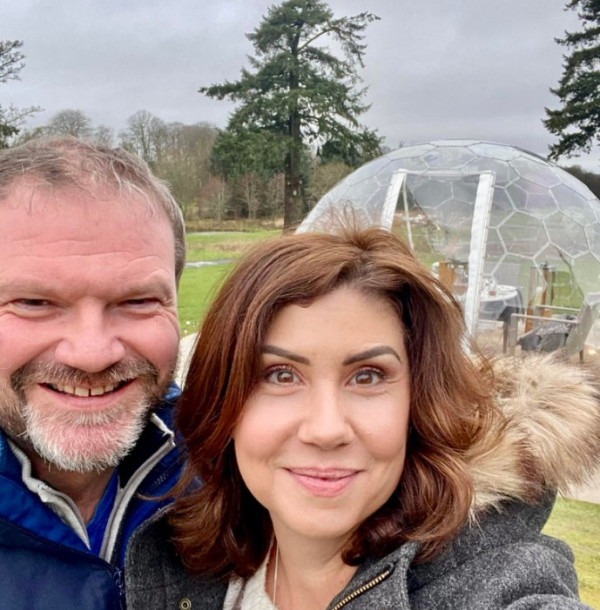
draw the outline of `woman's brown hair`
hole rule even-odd
[[[344,285],[383,298],[394,305],[402,322],[409,363],[411,388],[410,427],[404,471],[396,491],[384,506],[367,518],[350,539],[342,556],[347,563],[358,564],[366,557],[381,557],[410,539],[423,542],[420,558],[425,560],[438,552],[466,521],[474,492],[466,461],[470,449],[493,422],[494,409],[489,394],[489,371],[482,358],[467,354],[461,308],[454,298],[422,265],[396,236],[379,228],[333,234],[288,235],[261,244],[246,255],[224,283],[206,316],[191,360],[176,422],[187,444],[189,460],[179,491],[199,476],[203,485],[178,497],[171,518],[176,545],[186,566],[193,572],[223,576],[234,572],[246,578],[260,566],[268,550],[273,531],[268,513],[252,496],[242,481],[234,455],[232,432],[259,377],[262,341],[274,316],[289,303],[306,304]]]

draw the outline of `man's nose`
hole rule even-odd
[[[317,387],[313,387],[309,393],[309,403],[304,411],[304,416],[298,430],[298,438],[305,443],[316,445],[323,449],[332,449],[338,446],[348,444],[352,439],[354,434],[352,426],[348,416],[343,393],[335,383],[323,383]]]
[[[125,348],[116,331],[107,312],[99,305],[81,307],[74,311],[63,323],[60,331],[61,337],[55,349],[55,360],[59,363],[91,373],[97,373],[122,360],[125,355]]]

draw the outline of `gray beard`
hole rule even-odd
[[[117,466],[136,444],[148,420],[150,413],[158,404],[167,388],[167,382],[160,385],[156,368],[147,361],[133,361],[126,363],[119,363],[99,374],[89,374],[70,367],[32,363],[24,366],[11,376],[11,388],[0,387],[0,425],[14,441],[25,449],[29,448],[51,466],[59,470],[81,472],[103,471]],[[55,410],[47,412],[27,402],[26,389],[37,383],[47,383],[77,386],[117,384],[135,378],[142,384],[143,394],[141,400],[124,399],[110,409],[99,413],[74,412]]]
[[[117,466],[136,444],[146,424],[150,407],[148,401],[142,401],[124,425],[116,426],[117,413],[79,415],[70,421],[56,413],[49,417],[40,415],[31,405],[25,405],[24,411],[25,421],[25,430],[21,438],[48,464],[59,470],[78,472],[82,473],[95,471],[100,472]],[[72,450],[66,432],[67,427],[80,429],[84,435],[86,430],[98,430],[96,434],[99,438],[95,443]],[[98,452],[98,445],[107,448]],[[102,429],[113,424],[110,431]]]

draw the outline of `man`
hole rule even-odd
[[[109,150],[69,138],[34,141],[0,153],[0,579],[0,607],[64,610],[121,607],[121,574],[127,542],[133,530],[167,502],[163,496],[177,480],[181,466],[170,428],[173,403],[179,392],[172,383],[179,338],[176,304],[177,281],[183,269],[185,248],[183,222],[177,203],[143,163],[122,150]]]

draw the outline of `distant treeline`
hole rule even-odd
[[[23,130],[11,145],[45,134],[67,134],[90,139],[107,146],[119,145],[137,154],[149,164],[157,176],[167,182],[184,213],[188,226],[193,228],[196,221],[211,219],[217,223],[226,220],[263,220],[277,223],[283,217],[284,180],[282,157],[267,140],[252,135],[232,143],[223,131],[206,121],[190,125],[177,122],[168,123],[144,109],[128,117],[126,128],[116,134],[107,126],[94,127],[89,117],[79,110],[64,110],[54,115],[47,125],[30,130]],[[302,196],[306,212],[336,183],[362,162],[354,158],[349,165],[331,146],[322,151],[304,150]]]
[[[167,182],[183,211],[189,228],[193,229],[208,220],[218,223],[228,220],[247,220],[279,223],[283,215],[284,191],[284,170],[276,142],[252,132],[233,141],[229,133],[205,122],[188,125],[177,122],[167,123],[145,110],[138,111],[127,119],[127,127],[117,134],[105,126],[93,127],[90,119],[80,110],[63,110],[55,115],[46,126],[27,131],[23,130],[12,144],[43,134],[68,134],[91,139],[108,146],[120,145],[142,157],[159,177]],[[349,158],[330,144],[318,150],[304,150],[303,165],[302,199],[305,213],[317,203],[319,199],[341,179],[365,161],[359,157]],[[585,184],[600,199],[600,175],[575,166],[563,168]]]
[[[579,166],[571,166],[569,167],[562,167],[567,171],[584,183],[592,192],[596,197],[600,199],[600,174],[599,174],[584,170]]]

